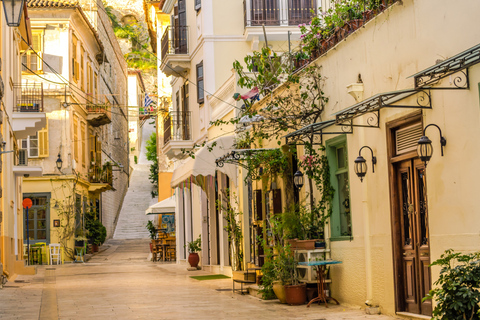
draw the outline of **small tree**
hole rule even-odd
[[[147,159],[153,163],[150,166],[150,173],[149,178],[150,182],[154,185],[155,190],[151,192],[152,196],[152,198],[156,197],[158,194],[158,169],[157,148],[156,141],[157,139],[155,131],[146,142],[146,152],[147,150],[146,157]]]
[[[435,299],[437,304],[433,311],[433,318],[444,320],[480,320],[480,252],[467,254],[456,253],[450,249],[442,253],[441,258],[432,263],[431,266],[441,266],[440,276],[434,284],[438,287],[430,291],[428,295],[422,300],[431,299]]]

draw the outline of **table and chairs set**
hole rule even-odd
[[[47,264],[51,265],[56,264],[64,264],[64,253],[63,249],[60,244],[47,244],[43,242],[37,242],[39,243],[32,244],[28,246],[24,244],[23,251],[24,259],[27,260],[28,265],[40,265]]]
[[[152,240],[152,261],[176,261],[176,240],[174,237],[170,237],[163,231],[159,230],[157,238],[158,239]]]

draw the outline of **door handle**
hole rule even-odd
[[[430,255],[426,252],[422,252],[421,254],[420,252],[420,256],[428,256]]]

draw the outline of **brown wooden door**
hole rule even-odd
[[[411,159],[400,162],[396,166],[396,172],[398,200],[397,220],[400,226],[401,256],[396,258],[401,260],[402,270],[399,276],[403,285],[403,293],[404,311],[418,314],[431,315],[432,309],[431,300],[422,303],[422,298],[428,293],[431,288],[430,261],[430,257],[428,223],[428,214],[426,196],[426,188],[425,169],[423,163],[418,159]]]

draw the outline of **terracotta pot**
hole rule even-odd
[[[284,286],[278,281],[274,281],[276,282],[273,282],[273,290],[278,299],[279,299],[280,303],[284,304],[286,303],[285,290]]]
[[[297,285],[288,285],[284,286],[285,290],[285,296],[287,304],[292,305],[301,305],[306,303],[306,284],[301,284]]]
[[[149,245],[150,245],[150,251],[152,254],[153,249],[153,245],[151,241]]]
[[[316,240],[297,240],[296,245],[296,249],[299,250],[314,250]]]
[[[355,19],[348,22],[350,26],[350,32],[353,32],[359,28],[363,26],[363,20],[359,19]]]
[[[190,253],[188,257],[188,261],[191,267],[193,268],[197,268],[199,263],[200,258],[199,257],[198,253]]]
[[[99,246],[95,244],[92,244],[92,252],[98,252],[99,250]]]
[[[306,289],[307,301],[311,301],[313,299],[318,296],[318,289],[313,287],[311,288],[307,287]]]

